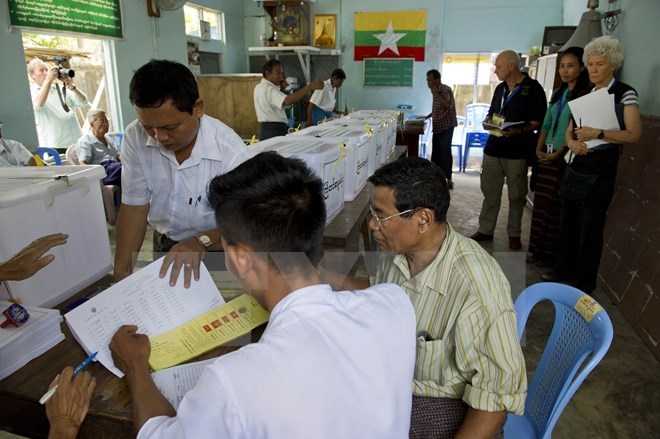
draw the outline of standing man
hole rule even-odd
[[[61,149],[65,149],[78,141],[82,134],[75,112],[75,108],[84,106],[88,103],[86,95],[79,90],[73,82],[70,76],[60,75],[60,67],[50,67],[39,58],[34,58],[28,64],[28,74],[34,83],[31,87],[31,91],[40,146]]]
[[[207,185],[212,178],[229,171],[246,158],[247,148],[239,136],[219,120],[206,116],[195,78],[188,68],[179,63],[165,60],[152,60],[137,70],[132,78],[129,97],[137,114],[137,119],[127,126],[124,133],[122,151],[122,202],[117,222],[117,243],[114,268],[115,281],[120,280],[131,274],[145,235],[147,222],[154,228],[153,243],[154,252],[167,252],[160,274],[163,278],[172,264],[170,283],[175,284],[180,270],[184,266],[184,286],[189,287],[192,273],[198,281],[200,260],[207,250],[222,250],[219,233],[215,225],[214,213],[206,198]]]
[[[432,138],[432,155],[431,160],[438,165],[445,175],[449,189],[453,189],[452,173],[453,159],[451,151],[451,145],[454,129],[457,125],[455,103],[453,93],[450,87],[441,82],[441,75],[438,70],[434,69],[427,72],[427,84],[433,95],[432,111],[426,118],[432,118],[433,137]]]
[[[502,437],[502,427],[508,411],[522,416],[527,386],[524,360],[517,335],[515,314],[509,283],[497,262],[479,245],[455,231],[446,219],[450,198],[445,176],[438,166],[423,158],[409,157],[382,166],[368,180],[374,186],[371,199],[371,219],[369,225],[381,253],[375,283],[395,283],[405,291],[414,307],[417,321],[417,352],[413,386],[413,397],[410,439],[443,438],[484,438]],[[344,276],[321,269],[321,279],[337,289],[361,289],[369,286],[369,281]]]
[[[294,93],[287,95],[282,91],[289,85],[284,78],[283,64],[274,58],[263,64],[263,77],[260,83],[254,88],[254,104],[260,126],[260,141],[273,137],[286,135],[288,131],[288,120],[284,108],[298,102],[311,90],[320,90],[325,86],[322,80],[314,80]]]
[[[270,312],[270,319],[260,341],[221,357],[205,368],[195,388],[186,394],[176,412],[154,384],[148,365],[150,350],[149,339],[134,326],[121,326],[110,344],[115,365],[125,373],[132,398],[133,422],[139,437],[322,438],[408,439],[411,401],[410,388],[415,356],[415,316],[410,301],[397,285],[378,285],[364,290],[335,292],[318,278],[315,268],[320,258],[325,216],[322,180],[300,160],[284,158],[271,152],[257,155],[227,174],[214,178],[209,187],[209,200],[214,207],[228,268],[248,292]]]
[[[315,125],[327,118],[331,118],[336,106],[336,95],[337,91],[342,85],[347,76],[343,70],[338,68],[333,71],[330,78],[324,82],[323,89],[314,91],[310,99],[308,107],[308,112],[306,125],[307,127]]]
[[[485,123],[499,126],[505,122],[524,122],[500,131],[502,136],[490,135],[485,146],[480,181],[480,185],[484,198],[479,219],[479,230],[469,237],[479,242],[492,240],[500,207],[503,185],[506,178],[509,203],[509,210],[507,227],[510,249],[517,250],[521,248],[521,223],[528,188],[527,171],[527,160],[533,153],[536,143],[536,135],[534,131],[539,128],[544,118],[546,107],[546,96],[541,84],[520,71],[520,59],[514,51],[508,50],[500,53],[495,60],[495,73],[502,82],[496,87]]]
[[[88,111],[87,120],[90,123],[91,131],[80,138],[76,144],[76,154],[80,165],[91,164],[102,165],[106,172],[106,177],[102,180],[104,185],[121,185],[121,173],[122,165],[119,161],[119,153],[112,136],[108,135],[109,125],[109,121],[104,110],[98,109]]]

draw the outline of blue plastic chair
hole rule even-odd
[[[484,148],[488,137],[488,132],[483,129],[482,123],[488,113],[490,105],[483,103],[475,103],[466,106],[465,127],[465,134],[464,151],[461,171],[464,172],[468,164],[470,148]]]
[[[428,158],[428,146],[432,144],[432,138],[433,134],[432,129],[432,120],[433,119],[429,118],[424,121],[424,130],[423,134],[419,135],[418,150],[418,157]]]
[[[62,165],[61,159],[56,149],[45,147],[38,147],[34,149],[34,153],[39,155],[43,160],[47,160],[46,155],[52,156],[55,165]]]
[[[459,172],[463,172],[463,154],[464,134],[466,126],[466,121],[465,117],[457,116],[457,127],[455,127],[452,138],[451,147],[457,147],[458,151],[457,158],[458,162],[458,166]]]
[[[613,329],[611,321],[605,310],[590,296],[575,288],[566,285],[554,283],[540,283],[529,286],[522,292],[515,302],[518,335],[520,339],[531,310],[539,301],[550,300],[554,304],[556,313],[554,325],[538,366],[529,385],[523,416],[509,414],[504,428],[505,438],[550,438],[553,429],[559,417],[573,395],[586,377],[601,360],[609,349],[613,336]]]

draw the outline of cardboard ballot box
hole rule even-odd
[[[52,307],[104,276],[112,269],[110,245],[101,196],[100,180],[106,176],[103,167],[97,165],[83,166],[15,167],[0,168],[0,261],[6,261],[34,240],[42,236],[55,233],[64,233],[69,235],[67,244],[53,248],[47,253],[56,256],[54,261],[30,278],[22,281],[9,281],[0,291],[0,297],[20,299],[24,304],[32,306]]]
[[[326,226],[334,219],[344,207],[344,192],[346,165],[346,156],[336,142],[317,138],[305,138],[297,136],[277,136],[249,146],[250,150],[257,152],[274,151],[285,157],[294,157],[303,161],[323,180],[326,209]]]

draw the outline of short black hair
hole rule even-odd
[[[193,113],[193,108],[199,97],[199,93],[197,83],[193,74],[187,67],[180,63],[172,61],[153,59],[134,72],[130,85],[129,97],[131,104],[141,108],[158,108],[170,99],[177,110],[182,112]]]
[[[440,72],[436,69],[432,69],[427,72],[427,76],[431,75],[434,79],[440,79],[441,77],[441,76]]]
[[[242,243],[250,246],[254,252],[267,254],[269,266],[273,271],[288,274],[294,272],[307,273],[317,265],[321,256],[321,246],[325,224],[326,214],[322,180],[301,160],[283,157],[272,151],[258,154],[224,175],[215,176],[209,185],[208,200],[215,211],[218,228],[225,241],[231,245]]]
[[[275,59],[271,59],[264,63],[262,69],[262,73],[263,77],[266,77],[268,73],[271,73],[273,69],[277,66],[281,66],[282,64],[279,60]]]
[[[346,79],[346,75],[342,68],[337,68],[331,73],[331,77],[333,77],[337,79],[344,80]]]
[[[395,206],[399,212],[417,208],[428,208],[434,210],[435,222],[445,222],[447,213],[450,203],[450,197],[446,178],[439,166],[426,159],[417,157],[407,157],[387,164],[378,169],[368,180],[372,184],[377,187],[387,187],[394,190]],[[410,217],[412,212],[402,216]]]

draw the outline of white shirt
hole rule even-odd
[[[21,143],[17,141],[6,139],[0,139],[0,167],[9,166],[28,166],[30,158],[32,158],[32,155],[26,147]]]
[[[46,101],[42,107],[38,107],[33,104],[40,146],[54,148],[67,148],[78,141],[82,134],[76,115],[75,108],[84,106],[88,103],[86,97],[81,101],[77,100],[76,95],[71,91],[67,89],[66,98],[66,102],[70,110],[68,113],[62,107],[55,85],[52,84]],[[34,83],[31,87],[31,92],[33,103],[42,88]],[[63,86],[59,86],[62,93]]]
[[[254,89],[254,104],[257,116],[258,122],[278,122],[287,123],[288,119],[284,110],[284,101],[287,95],[281,91],[279,86],[274,84],[263,77],[261,81]]]
[[[129,205],[141,205],[150,204],[148,221],[154,229],[174,240],[179,241],[216,227],[214,212],[207,202],[207,186],[211,179],[217,175],[226,173],[249,157],[245,144],[233,130],[218,120],[205,115],[200,120],[200,128],[190,157],[179,165],[173,152],[167,150],[157,141],[149,136],[137,119],[128,125],[124,133],[122,152],[122,203]]]
[[[329,80],[324,81],[324,88],[319,90],[315,90],[310,98],[310,102],[314,104],[317,107],[325,111],[330,112],[334,110],[336,103],[336,91],[337,89],[333,87],[331,83],[331,79],[327,79]]]
[[[361,291],[333,292],[329,285],[315,285],[292,292],[278,303],[271,313],[268,325],[260,341],[223,356],[206,368],[196,387],[183,398],[175,418],[161,416],[149,419],[138,433],[138,438],[156,437],[199,438],[278,438],[297,439],[352,438],[367,439],[408,438],[412,395],[411,382],[415,357],[415,316],[410,301],[398,286],[391,284],[380,284]]]
[[[104,161],[109,160],[114,161],[118,161],[118,152],[114,142],[114,137],[106,133],[104,137],[107,143],[107,146],[102,143],[91,131],[81,137],[76,144],[76,154],[79,161],[82,160],[89,164],[100,164]]]

